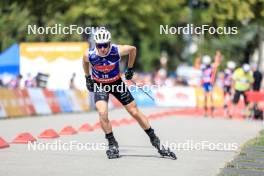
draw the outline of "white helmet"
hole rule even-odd
[[[242,67],[245,72],[251,71],[250,70],[250,68],[249,64],[243,64],[243,66]]]
[[[111,41],[111,34],[108,30],[104,29],[101,29],[97,30],[94,34],[94,39],[95,43],[99,44],[103,43],[107,43]]]
[[[235,69],[236,65],[237,64],[233,61],[228,61],[227,63],[227,67],[230,69]]]
[[[211,62],[211,57],[207,55],[204,55],[202,58],[202,63],[205,64],[210,64]]]

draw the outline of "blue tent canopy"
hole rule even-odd
[[[0,74],[7,73],[11,74],[15,74],[15,75],[19,74],[20,70],[19,69],[19,60],[20,56],[19,51],[19,45],[17,44],[13,44],[13,45],[4,51],[5,52],[0,53]]]

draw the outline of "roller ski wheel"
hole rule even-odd
[[[172,153],[174,152],[170,151],[169,147],[167,150],[163,145],[160,145],[160,141],[158,137],[154,136],[156,137],[151,138],[151,142],[153,146],[157,149],[159,154],[163,157],[168,157],[174,160],[178,159],[177,158],[175,154],[176,153]]]
[[[110,143],[109,148],[106,152],[108,159],[113,159],[118,158],[120,157],[119,152],[119,147],[117,142],[115,141],[114,141]]]
[[[177,158],[175,154],[174,152],[173,154],[172,150],[171,152],[169,148],[167,149],[166,150],[164,146],[163,145],[161,149],[158,149],[159,154],[163,157],[168,157],[174,160],[178,159]]]
[[[106,152],[108,159],[112,159],[119,158],[120,157],[119,152],[119,150],[115,147],[113,148],[111,148],[106,151]]]

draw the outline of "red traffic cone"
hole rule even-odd
[[[35,139],[30,133],[24,132],[26,133],[22,133],[17,136],[12,142],[12,143],[23,144],[27,144],[28,142],[32,142],[36,141],[36,137]]]
[[[77,133],[77,131],[71,126],[65,126],[60,132],[59,134],[62,135],[72,135]]]
[[[134,118],[130,118],[132,119],[129,119],[129,123],[133,123],[137,122]]]
[[[154,120],[159,118],[159,115],[157,114],[153,114],[155,113],[149,115],[150,120],[151,119]]]
[[[120,124],[128,125],[130,122],[128,119],[124,118],[123,118],[119,121],[119,125]]]
[[[86,132],[93,131],[93,130],[92,126],[87,123],[84,124],[77,130],[81,132]]]
[[[51,129],[46,129],[48,130],[44,130],[38,137],[39,138],[58,138],[59,136],[59,135],[55,130]]]
[[[156,117],[152,115],[148,115],[147,118],[150,120],[154,120],[155,118]]]
[[[9,145],[4,139],[0,137],[0,148],[5,148],[9,147]]]
[[[101,126],[100,122],[96,122],[93,126],[92,128],[95,129],[100,129],[101,127]]]
[[[112,126],[115,127],[116,127],[120,126],[119,122],[116,121],[116,120],[112,120],[110,121]]]

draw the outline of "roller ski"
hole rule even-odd
[[[158,137],[156,136],[154,136],[150,138],[151,142],[152,145],[157,149],[159,154],[163,157],[168,157],[174,160],[178,159],[177,158],[175,154],[174,152],[173,154],[172,150],[171,152],[169,148],[166,149],[163,145],[160,145],[160,141]]]
[[[108,141],[108,145],[109,149],[106,152],[106,156],[107,154],[108,159],[113,159],[118,158],[120,157],[119,152],[119,146],[112,133],[108,136],[106,136],[106,138]]]
[[[119,149],[115,146],[110,146],[108,150],[106,152],[108,159],[112,159],[119,158],[120,157],[119,153]]]

